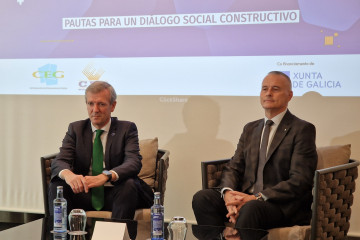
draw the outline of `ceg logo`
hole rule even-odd
[[[58,79],[60,78],[64,78],[64,71],[58,71],[57,69],[57,65],[55,64],[47,64],[43,66],[39,68],[38,67],[38,71],[33,72],[32,76],[35,78],[40,79],[41,84],[42,83],[44,83],[47,85],[55,85],[58,83]]]

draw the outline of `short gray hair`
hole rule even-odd
[[[279,71],[272,71],[268,73],[268,75],[270,74],[279,75],[285,77],[288,81],[290,85],[290,90],[292,90],[292,84],[291,80],[289,76],[283,72]]]
[[[113,87],[109,83],[102,81],[96,81],[92,83],[86,88],[85,95],[85,99],[87,103],[87,99],[86,97],[88,92],[94,93],[98,93],[106,89],[109,90],[110,94],[110,104],[112,104],[116,101],[117,95]]]

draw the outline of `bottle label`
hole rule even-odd
[[[153,213],[153,228],[152,230],[154,235],[162,235],[163,233],[163,214],[161,213]]]
[[[55,206],[54,209],[54,228],[61,228],[62,226],[62,212],[63,214],[62,207],[60,206]]]

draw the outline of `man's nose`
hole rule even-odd
[[[271,97],[272,93],[272,91],[273,90],[269,89],[266,91],[266,95],[269,96],[270,95]]]
[[[94,106],[93,110],[96,112],[100,111],[99,110],[99,108],[97,104],[94,104]]]

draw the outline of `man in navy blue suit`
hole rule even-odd
[[[142,166],[141,162],[142,158],[139,152],[139,144],[137,128],[133,122],[125,121],[121,121],[111,115],[115,108],[116,104],[116,92],[110,84],[100,81],[96,81],[87,88],[85,93],[85,97],[87,108],[89,118],[71,123],[63,140],[60,152],[51,165],[52,173],[49,191],[49,205],[51,210],[53,206],[53,201],[56,196],[56,190],[57,186],[64,186],[64,196],[68,202],[68,211],[74,208],[80,208],[87,211],[91,210],[95,210],[91,198],[92,189],[97,187],[104,186],[104,203],[100,210],[105,210],[112,211],[112,218],[123,219],[133,219],[136,209],[141,208],[150,208],[153,202],[153,193],[151,188],[137,176]],[[92,175],[92,163],[93,159],[92,155],[96,129],[104,131],[100,137],[103,150],[103,172],[97,175]]]

